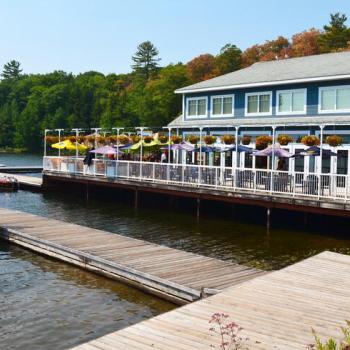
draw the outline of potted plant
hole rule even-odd
[[[278,143],[282,146],[286,146],[287,145],[293,141],[293,138],[289,135],[282,134],[278,135],[277,139]]]
[[[117,142],[120,144],[124,145],[128,143],[130,141],[128,136],[124,134],[122,134],[117,137]]]
[[[235,137],[232,135],[223,135],[221,138],[222,142],[227,145],[231,145],[231,144],[235,143]]]
[[[251,136],[247,135],[244,135],[241,140],[243,145],[249,145],[251,142]]]
[[[159,138],[160,143],[164,144],[168,142],[168,137],[165,135],[159,135],[158,140]]]
[[[256,149],[261,150],[262,150],[268,147],[268,145],[272,143],[272,137],[268,135],[261,135],[256,138]]]
[[[200,138],[198,137],[200,136],[194,135],[189,135],[187,139],[191,144],[197,144]]]
[[[182,142],[182,136],[177,135],[173,135],[171,136],[171,140],[174,144],[178,144]]]
[[[204,137],[204,141],[207,145],[211,145],[215,143],[217,139],[217,137],[212,135],[207,135],[205,136]]]
[[[145,135],[143,139],[144,141],[144,142],[148,144],[152,142],[153,140],[153,136],[147,135],[146,136]]]
[[[305,145],[310,147],[313,146],[321,144],[319,138],[314,135],[308,135],[303,137],[302,136],[301,142]]]
[[[326,143],[333,147],[335,147],[340,146],[343,142],[343,138],[337,135],[330,135],[326,137]]]

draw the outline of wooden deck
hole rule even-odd
[[[30,188],[39,189],[42,187],[43,181],[41,177],[37,177],[31,176],[21,175],[9,173],[0,173],[0,176],[10,176],[16,178],[19,183],[20,189],[21,187],[26,188]]]
[[[220,341],[219,337],[212,337],[207,329],[211,326],[208,322],[212,314],[217,312],[229,314],[232,320],[243,327],[242,336],[250,338],[245,344],[251,349],[296,349],[306,349],[307,345],[314,342],[311,332],[312,326],[323,339],[330,337],[341,338],[340,326],[345,326],[345,319],[350,319],[350,256],[327,252],[315,256],[281,270],[256,278],[236,286],[231,287],[216,295],[193,303],[116,332],[107,335],[74,348],[76,350],[112,350],[159,349],[168,350],[179,349],[183,350],[212,349],[211,344],[216,345],[215,349],[219,349]]]
[[[5,209],[0,209],[0,236],[4,238],[44,254],[55,257],[82,267],[127,283],[141,289],[179,304],[183,304],[200,298],[202,288],[213,289],[213,293],[263,274],[263,271],[248,267],[170,248],[123,236],[116,234],[22,212]]]

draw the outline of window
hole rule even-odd
[[[319,93],[319,112],[335,112],[350,111],[350,86],[342,86],[338,87],[320,88]]]
[[[187,100],[187,116],[190,117],[206,117],[207,115],[207,98],[190,98],[188,99]]]
[[[213,117],[222,116],[231,116],[235,113],[233,113],[233,108],[234,102],[233,95],[228,96],[228,95],[224,96],[213,96],[211,99],[211,113]]]
[[[272,100],[272,93],[270,92],[262,92],[260,93],[252,93],[246,94],[246,115],[266,115],[271,114]]]
[[[296,90],[288,90],[277,91],[277,110],[276,114],[302,114],[306,113],[306,89],[300,89]]]

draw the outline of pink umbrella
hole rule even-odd
[[[261,156],[270,157],[274,155],[276,157],[284,158],[288,158],[292,156],[292,154],[286,150],[285,150],[278,146],[270,146],[265,149],[260,151],[253,152],[252,156]]]
[[[114,147],[108,146],[104,146],[102,147],[95,149],[97,150],[92,150],[91,153],[96,153],[106,155],[113,155],[118,153],[119,154],[123,153],[124,152],[119,151],[119,153],[118,152]]]

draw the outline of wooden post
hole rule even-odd
[[[138,207],[138,190],[136,189],[134,193],[134,208],[137,209]]]
[[[269,208],[267,208],[266,217],[266,222],[267,230],[270,230],[271,224],[271,209]]]
[[[198,221],[200,217],[200,205],[201,203],[200,198],[197,198],[197,202],[196,213],[196,217]]]
[[[304,212],[304,229],[306,229],[308,224],[308,213],[306,212]]]

